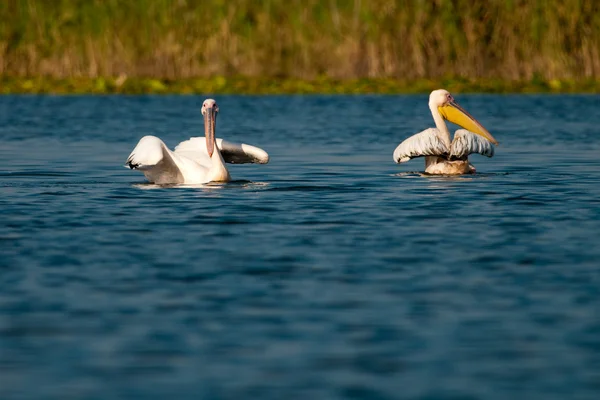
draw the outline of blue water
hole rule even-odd
[[[422,159],[396,166],[391,154],[401,139],[432,125],[425,96],[216,97],[221,109],[217,136],[262,146],[272,156],[269,165],[231,165],[232,183],[195,187],[157,187],[146,183],[142,174],[121,167],[141,136],[154,133],[170,146],[203,132],[199,110],[203,97],[181,96],[146,97],[0,96],[0,398],[5,399],[115,399],[119,398],[178,399],[402,398],[419,399],[600,399],[600,96],[500,96],[459,94],[456,99],[482,122],[501,143],[494,158],[472,157],[479,174],[465,177],[426,177]]]

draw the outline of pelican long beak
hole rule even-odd
[[[216,119],[217,113],[215,107],[206,108],[204,115],[205,134],[206,138],[206,144],[207,150],[209,157],[212,157],[214,151],[215,139]]]
[[[454,101],[451,101],[444,105],[437,108],[445,119],[451,122],[461,126],[466,129],[485,138],[494,144],[498,144],[495,138],[473,117],[465,110]]]

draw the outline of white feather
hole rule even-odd
[[[442,139],[438,128],[429,128],[404,140],[395,150],[393,156],[394,160],[398,163],[406,162],[413,158],[425,156],[435,156],[453,159],[464,159],[470,154],[477,153],[489,157],[494,155],[494,145],[486,139],[482,137],[464,129],[457,130],[449,150]]]
[[[211,181],[209,173],[210,166],[202,165],[194,160],[183,155],[176,154],[167,148],[163,141],[157,137],[153,136],[144,136],[138,143],[127,159],[125,166],[134,169],[141,170],[149,181],[158,184],[183,183],[205,183]]]
[[[470,154],[477,153],[491,158],[494,154],[494,147],[492,143],[483,137],[464,129],[460,129],[455,132],[455,135],[451,146],[450,157],[461,159],[465,158]]]
[[[233,164],[252,163],[266,164],[269,160],[268,153],[260,148],[246,144],[241,144],[229,142],[220,138],[216,138],[216,144],[220,151],[225,162]],[[203,137],[193,137],[188,140],[180,143],[175,149],[174,152],[195,160],[204,165],[210,165],[210,158],[206,146],[206,139]]]
[[[393,154],[394,161],[397,163],[401,163],[406,162],[415,157],[428,156],[440,156],[447,155],[449,151],[446,145],[440,136],[439,130],[436,128],[429,128],[408,138],[398,145]]]

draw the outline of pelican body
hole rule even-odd
[[[127,159],[125,167],[142,171],[149,182],[157,184],[201,184],[211,182],[226,182],[232,180],[225,163],[258,163],[263,164],[269,162],[269,156],[264,150],[250,145],[231,143],[219,138],[215,138],[216,120],[219,109],[214,99],[206,99],[203,104],[201,112],[204,118],[205,138],[195,137],[180,143],[173,151],[169,150],[162,140],[154,136],[143,136]]]
[[[455,175],[475,173],[475,167],[469,163],[468,156],[474,152],[491,158],[494,154],[494,145],[499,144],[490,133],[473,117],[459,105],[448,91],[441,89],[432,91],[429,98],[429,105],[436,127],[427,129],[408,138],[398,145],[393,154],[394,162],[403,163],[417,157],[425,157],[425,173],[440,175]],[[465,128],[457,130],[452,141],[445,119]]]

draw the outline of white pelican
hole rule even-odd
[[[257,163],[264,164],[269,161],[269,156],[265,151],[259,148],[245,144],[234,144],[219,138],[215,138],[216,120],[219,109],[214,99],[206,99],[203,104],[201,111],[204,117],[205,134],[206,138],[195,137],[180,143],[173,151],[169,150],[162,140],[154,136],[146,136],[142,138],[127,159],[125,167],[142,171],[150,182],[158,184],[199,184],[211,182],[226,182],[232,179],[224,163]]]
[[[457,104],[452,95],[447,90],[439,89],[432,92],[429,98],[429,105],[436,127],[427,129],[410,137],[397,146],[393,154],[394,162],[399,163],[406,162],[413,158],[425,156],[425,173],[432,174],[454,175],[474,173],[476,168],[468,162],[468,154],[478,153],[491,158],[494,154],[494,148],[492,144],[499,144],[492,135],[473,117]],[[457,130],[452,141],[448,128],[444,119],[466,128]]]

